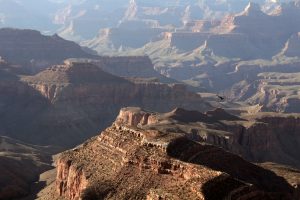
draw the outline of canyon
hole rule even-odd
[[[83,199],[145,199],[149,200],[170,199],[279,199],[300,200],[299,122],[300,118],[299,74],[300,56],[299,46],[300,20],[300,0],[283,1],[259,0],[250,1],[218,0],[159,1],[125,0],[110,1],[106,0],[52,0],[23,2],[15,0],[0,0],[0,171],[0,199],[44,200]]]
[[[208,109],[210,105],[202,100],[201,96],[195,93],[188,91],[184,85],[179,83],[174,83],[166,84],[146,79],[128,79],[119,77],[105,72],[95,65],[88,63],[83,63],[71,61],[66,61],[65,64],[53,66],[33,76],[22,76],[20,80],[16,77],[12,80],[14,87],[7,80],[3,80],[3,85],[1,88],[6,95],[4,99],[1,111],[6,114],[1,116],[3,123],[1,129],[9,136],[26,141],[30,143],[48,145],[50,144],[65,147],[70,147],[84,141],[109,124],[121,107],[128,106],[141,106],[147,109],[163,111],[179,106],[204,110]],[[10,95],[20,95],[20,98],[7,96]],[[74,139],[68,140],[69,136]],[[15,99],[15,104],[11,100]],[[11,112],[6,112],[7,108]],[[16,119],[16,113],[24,113],[18,114]]]
[[[121,107],[128,106],[142,106],[149,109],[158,110],[171,109],[178,106],[190,108],[194,107],[205,110],[211,106],[202,100],[201,96],[186,89],[185,85],[176,81],[163,76],[154,70],[151,61],[148,57],[108,57],[92,56],[86,53],[79,55],[74,54],[75,60],[70,53],[82,48],[77,44],[59,39],[67,46],[71,44],[70,52],[67,48],[60,47],[54,40],[35,31],[27,30],[1,29],[0,32],[11,32],[12,38],[19,34],[23,35],[27,42],[19,41],[22,47],[14,46],[17,41],[8,41],[3,47],[4,56],[0,61],[0,106],[1,162],[1,182],[0,199],[18,198],[29,195],[29,199],[35,198],[32,193],[45,185],[44,181],[33,184],[39,180],[39,175],[45,171],[53,168],[51,155],[55,154],[79,144],[91,137],[111,123]],[[31,58],[37,58],[41,55],[45,55],[47,60],[44,65],[37,68],[31,65],[23,65],[29,62]],[[48,51],[55,52],[57,47],[64,49],[67,54],[54,60],[48,55]],[[8,55],[24,55],[23,60],[16,60],[12,63]],[[49,41],[48,50],[44,48],[43,40]],[[35,43],[38,47],[35,51],[28,51]],[[59,63],[49,68],[50,63]],[[63,58],[72,58],[63,62]],[[19,173],[20,169],[27,174]],[[36,37],[41,39],[34,42]],[[53,177],[50,172],[47,176]],[[111,74],[102,70],[116,74]]]
[[[274,73],[278,74],[300,72],[296,69],[299,64],[298,50],[299,16],[299,4],[295,1],[280,3],[259,1],[247,5],[243,2],[230,12],[216,18],[207,18],[193,14],[199,9],[207,8],[218,10],[214,2],[197,5],[193,1],[181,2],[172,10],[166,4],[160,5],[155,1],[152,5],[134,0],[129,6],[126,1],[119,1],[120,15],[130,11],[136,11],[131,15],[119,16],[122,20],[117,24],[117,19],[112,17],[115,22],[101,28],[97,28],[99,35],[93,38],[77,40],[91,49],[82,48],[55,35],[47,37],[33,31],[17,31],[9,29],[2,29],[3,38],[10,36],[3,44],[2,57],[9,62],[22,64],[22,69],[19,73],[34,74],[54,64],[59,64],[68,58],[83,58],[96,59],[93,63],[101,65],[104,70],[115,75],[129,77],[133,76],[149,78],[157,78],[164,83],[177,82],[183,82],[192,87],[194,91],[203,92],[222,93],[231,101],[241,101],[262,106],[264,111],[292,112],[298,105],[297,91],[289,85],[297,83],[296,76],[291,83],[281,83],[281,80],[269,86],[264,86],[270,84],[263,78],[262,73]],[[68,22],[74,25],[78,19],[80,25],[84,21],[89,23],[103,24],[93,21],[99,13],[96,8],[96,2],[80,2],[69,5],[57,15],[56,22],[68,26]],[[143,59],[147,54],[150,58],[156,71],[152,71],[152,64],[146,64],[148,71],[138,72],[140,68],[124,70],[123,61],[97,56],[93,50],[103,55],[123,56],[126,61],[129,56],[137,56],[136,63],[129,63],[124,65],[142,65],[142,62],[151,63],[147,58]],[[172,22],[175,26],[169,26],[171,22],[165,23],[160,20],[166,20],[176,9],[184,11],[182,16],[174,17],[182,22]],[[20,42],[27,40],[31,46],[39,44],[39,49],[28,54],[24,49],[31,48]],[[274,95],[273,85],[281,85],[286,84],[277,91],[281,95]],[[82,7],[88,7],[91,14],[85,13]],[[105,10],[111,7],[108,3],[106,7],[98,8]],[[100,64],[97,59],[106,60],[104,64]],[[232,5],[229,0],[223,5]],[[15,52],[21,55],[14,59]],[[115,10],[109,14],[116,16]],[[21,35],[24,40],[16,40]],[[50,49],[40,49],[46,46]],[[159,17],[155,19],[157,12]],[[255,32],[260,29],[260,33]],[[54,58],[49,58],[50,54]]]

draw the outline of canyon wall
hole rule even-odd
[[[4,80],[3,82],[6,86],[1,87],[4,94],[5,105],[1,109],[10,111],[1,116],[4,122],[2,129],[9,135],[25,141],[43,145],[53,144],[66,147],[70,147],[80,143],[110,124],[118,113],[121,107],[132,106],[141,106],[147,109],[159,111],[166,111],[179,106],[196,109],[205,110],[211,106],[203,101],[200,95],[188,91],[183,84],[166,84],[155,82],[128,80],[105,72],[98,67],[88,63],[67,62],[66,64],[54,66],[43,71],[34,76],[23,76],[21,80],[15,76],[15,84],[21,85],[14,89],[13,84]],[[18,100],[13,110],[7,106]],[[15,98],[16,93],[17,94],[24,97],[21,103],[17,103],[22,99]],[[20,113],[17,118],[15,117],[16,113]],[[19,125],[15,126],[13,122]]]

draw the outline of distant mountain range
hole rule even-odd
[[[92,39],[81,43],[95,50],[100,54],[121,55],[148,55],[154,63],[156,70],[169,77],[206,90],[207,92],[222,93],[232,101],[245,101],[252,105],[261,105],[263,110],[272,111],[299,112],[299,96],[297,90],[300,81],[298,76],[300,59],[300,52],[299,48],[300,42],[300,5],[299,0],[275,6],[267,14],[258,3],[249,3],[242,11],[227,15],[219,19],[186,20],[181,27],[162,26],[160,22],[133,19],[122,22],[119,27],[102,29],[98,36]]]
[[[0,18],[1,26],[6,26],[38,29],[45,33],[52,33],[57,32],[58,34],[39,41],[29,41],[41,45],[31,49],[31,53],[26,53],[23,48],[24,40],[15,40],[11,34],[10,41],[4,34],[0,43],[0,54],[6,61],[16,64],[24,64],[23,59],[27,61],[26,65],[43,65],[56,64],[67,58],[94,57],[88,54],[79,46],[70,43],[66,44],[62,38],[80,42],[86,52],[93,53],[90,49],[97,51],[101,55],[130,56],[149,56],[158,72],[172,79],[184,82],[203,91],[218,93],[224,93],[233,101],[243,100],[255,105],[262,105],[264,110],[295,112],[300,102],[297,91],[294,86],[298,85],[298,66],[300,62],[300,36],[300,4],[299,0],[289,1],[258,0],[250,2],[243,0],[237,2],[232,0],[220,1],[195,0],[181,1],[170,0],[166,1],[118,0],[112,2],[108,0],[68,1],[44,1],[30,0],[25,3],[17,0],[0,0]],[[41,51],[41,47],[48,43],[55,44],[55,52],[45,53],[46,48]],[[278,73],[279,77],[291,77],[283,82],[271,73]],[[50,54],[60,60],[49,60]],[[7,40],[14,47],[13,51],[8,44]],[[18,52],[20,56],[14,57],[14,52]],[[1,29],[3,34],[10,29]],[[116,76],[121,73],[117,69]],[[41,37],[37,35],[35,39]]]
[[[74,38],[78,40],[89,39],[95,36],[101,28],[110,28],[117,27],[122,21],[135,19],[142,20],[157,20],[162,25],[180,26],[183,21],[196,19],[219,18],[225,14],[230,13],[238,12],[242,10],[248,2],[248,0],[241,0],[237,2],[233,0],[227,0],[223,1],[215,0],[187,0],[150,1],[138,0],[117,0],[113,1],[105,0],[98,1],[94,0],[45,0],[41,1],[35,0],[24,1],[16,0],[0,0],[0,27],[29,28],[39,30],[45,33],[53,33],[58,32],[69,39]],[[278,5],[278,1],[266,0],[255,0],[254,2],[260,3],[267,10]]]

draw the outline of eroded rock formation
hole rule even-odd
[[[3,95],[0,99],[3,105],[0,109],[3,113],[0,117],[4,123],[0,127],[8,135],[31,143],[40,144],[53,144],[66,147],[70,147],[78,144],[90,137],[111,123],[114,117],[119,111],[121,107],[130,106],[142,106],[148,109],[159,111],[166,111],[179,106],[193,109],[205,110],[211,106],[203,101],[201,96],[186,89],[184,85],[175,83],[165,84],[156,81],[138,80],[133,78],[129,79],[122,78],[105,72],[95,65],[89,63],[73,62],[69,61],[62,65],[56,65],[45,70],[33,76],[23,76],[21,79],[17,76],[5,70],[0,71],[0,89]]]
[[[219,148],[203,143],[196,142],[191,133],[185,133],[179,130],[175,131],[167,121],[177,114],[181,116],[195,114],[181,109],[177,109],[170,113],[162,114],[149,113],[157,120],[156,124],[144,123],[145,112],[137,108],[126,108],[121,111],[115,123],[97,136],[74,149],[64,152],[57,162],[58,173],[56,183],[57,195],[70,199],[150,199],[222,199],[226,198],[235,199],[245,199],[249,198],[266,199],[270,198],[279,199],[297,199],[296,190],[283,178],[276,175],[272,172],[245,161],[240,157],[227,152]],[[208,120],[215,112],[210,112],[210,116],[203,114]],[[135,116],[134,121],[128,119],[128,115]],[[183,125],[177,118],[177,123]]]
[[[300,167],[300,158],[297,153],[298,151],[299,139],[298,128],[299,115],[295,114],[294,115],[270,114],[265,113],[249,115],[241,118],[233,115],[220,108],[204,113],[196,111],[188,111],[184,109],[178,108],[168,113],[161,114],[143,111],[137,108],[127,108],[121,110],[115,123],[124,123],[128,126],[136,126],[140,128],[146,127],[152,130],[158,130],[162,132],[177,132],[187,134],[189,138],[200,142],[204,142],[219,146],[243,157],[250,161],[257,162],[262,162],[271,161],[276,163],[280,163],[296,167]]]

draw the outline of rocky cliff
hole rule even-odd
[[[214,115],[219,115],[220,111],[212,112],[208,115],[185,111],[180,109],[162,115],[155,113],[149,113],[136,108],[128,108],[121,111],[115,123],[97,136],[72,150],[63,153],[57,161],[56,195],[69,199],[171,199],[246,199],[250,198],[265,199],[297,199],[296,190],[284,179],[269,171],[248,162],[237,156],[216,147],[203,143],[196,142],[192,137],[193,134],[171,128],[172,124],[165,120],[178,116],[192,115],[195,121],[212,119]],[[176,119],[178,126],[183,123]]]
[[[164,84],[154,81],[127,79],[115,76],[103,71],[97,66],[87,63],[66,62],[66,64],[54,66],[43,71],[34,76],[23,76],[21,80],[17,77],[12,75],[13,80],[6,80],[0,81],[1,86],[0,89],[4,95],[0,99],[3,103],[0,108],[3,113],[1,116],[2,121],[1,128],[8,135],[31,143],[40,144],[53,144],[61,146],[68,147],[78,144],[96,133],[112,122],[114,117],[123,106],[142,106],[148,109],[159,111],[166,111],[174,108],[178,106],[203,110],[208,109],[210,105],[202,101],[201,96],[195,93],[187,91],[184,85],[180,84]],[[10,76],[3,75],[4,79]]]
[[[299,162],[300,158],[298,154],[299,135],[299,125],[298,127],[299,119],[299,115],[273,115],[263,114],[260,116],[256,117],[256,122],[250,126],[246,127],[246,129],[242,130],[236,135],[238,140],[237,143],[244,147],[248,153],[244,154],[246,158],[247,158],[256,162],[262,162],[271,161],[288,165],[293,166],[299,168],[300,164]]]
[[[264,113],[251,115],[240,118],[230,114],[221,109],[218,109],[204,113],[185,111],[181,109],[177,109],[170,113],[159,115],[158,122],[154,120],[150,121],[155,124],[149,125],[153,129],[157,129],[163,131],[169,130],[189,133],[194,140],[203,141],[215,145],[220,146],[236,154],[240,155],[250,161],[257,162],[265,162],[270,161],[287,165],[290,165],[299,168],[300,166],[300,158],[296,152],[298,152],[299,141],[298,126],[299,115],[295,114],[286,115],[273,113],[269,114]],[[160,121],[164,121],[166,126],[154,126]],[[174,125],[179,122],[185,125]],[[191,123],[194,125],[188,125],[185,123]],[[202,122],[202,125],[201,125],[196,122]]]
[[[152,112],[147,112],[134,108],[121,109],[119,116],[115,123],[124,123],[136,127],[148,127],[145,129],[157,130],[163,132],[183,133],[187,134],[189,138],[200,142],[204,142],[219,146],[243,157],[250,161],[257,162],[263,162],[270,161],[300,168],[300,158],[297,153],[298,152],[299,140],[298,128],[299,115],[286,114],[264,113],[239,117],[233,115],[220,108],[215,110],[204,113],[196,111],[189,111],[178,108],[170,112],[161,114]]]

